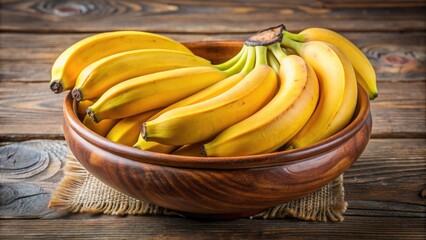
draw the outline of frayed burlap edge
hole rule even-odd
[[[84,212],[123,216],[124,215],[179,215],[179,214],[167,209],[135,199],[117,191],[104,184],[89,173],[71,154],[67,154],[67,159],[64,171],[64,177],[53,194],[49,203],[49,208],[61,209],[76,213]],[[343,177],[342,175],[337,178],[319,190],[301,198],[269,209],[249,218],[266,219],[280,219],[288,216],[307,221],[319,221],[323,222],[330,221],[336,222],[344,220],[342,213],[346,211],[347,205],[344,199]]]

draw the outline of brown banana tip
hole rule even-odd
[[[371,97],[370,95],[370,100],[373,100],[378,97],[378,93],[374,93]]]
[[[71,92],[71,94],[74,100],[75,99],[77,101],[81,101],[82,99],[82,94],[80,90],[81,89],[75,88],[77,89],[73,89]]]
[[[95,114],[91,108],[90,107],[86,109],[86,112],[92,120],[96,123],[98,123],[97,119],[96,118]]]
[[[206,154],[205,146],[203,145],[200,150],[201,155],[205,157],[207,157],[207,152]]]
[[[63,91],[63,87],[61,83],[57,80],[52,82],[51,81],[50,88],[53,92],[57,94],[62,92]]]
[[[147,140],[147,134],[146,127],[146,123],[145,121],[142,125],[141,130],[142,137],[146,142]]]

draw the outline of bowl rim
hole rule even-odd
[[[370,104],[368,96],[364,89],[358,84],[358,94],[356,114],[351,121],[345,128],[333,135],[314,144],[308,146],[295,149],[280,151],[269,153],[246,156],[222,157],[203,157],[183,156],[145,151],[113,142],[110,140],[95,133],[84,126],[77,116],[75,111],[76,103],[72,98],[71,93],[68,92],[63,102],[64,126],[67,125],[81,137],[85,140],[99,148],[122,157],[148,164],[185,168],[222,169],[241,169],[257,167],[267,167],[279,165],[285,165],[304,160],[332,150],[348,140],[360,131],[371,114],[370,111]]]

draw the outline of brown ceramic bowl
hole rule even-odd
[[[317,190],[343,173],[357,160],[367,145],[371,134],[372,124],[369,101],[366,92],[359,86],[358,108],[353,120],[346,128],[334,135],[309,147],[273,153],[241,157],[223,157],[219,158],[189,157],[148,152],[114,143],[90,131],[81,123],[73,110],[72,94],[67,95],[64,102],[64,134],[70,148],[82,165],[93,175],[111,187],[132,197],[192,216],[200,216],[216,218],[232,218],[246,216],[300,197]],[[195,53],[215,62],[220,62],[237,53],[241,46],[242,42],[196,42],[187,44]]]

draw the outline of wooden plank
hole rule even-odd
[[[2,2],[0,13],[2,17],[1,31],[38,32],[90,32],[115,30],[127,28],[161,32],[216,33],[220,32],[235,33],[243,33],[252,32],[281,23],[287,24],[289,29],[301,29],[311,26],[321,26],[343,31],[393,31],[414,30],[421,31],[425,29],[424,17],[426,4],[422,1],[410,1],[402,3],[394,1],[389,2],[381,1],[365,1],[361,2],[349,1],[341,2],[336,0],[320,1],[285,1],[237,2],[221,0],[207,3],[193,0],[165,1],[113,1],[109,0],[101,1],[67,2],[19,0]]]
[[[426,158],[425,139],[372,139],[359,160],[346,172],[344,177],[345,197],[349,204],[348,209],[344,216],[407,217],[426,217],[426,204],[420,192],[425,189],[426,177],[424,173],[426,169]],[[0,171],[0,196],[2,196],[0,203],[0,219],[17,219],[62,218],[67,214],[47,208],[48,201],[57,184],[63,176],[63,169],[68,149],[64,141],[50,140],[35,140],[10,144],[0,147]],[[80,219],[83,215],[76,215]]]
[[[0,81],[8,81],[41,82],[50,80],[50,69],[57,56],[67,47],[90,34],[15,34],[0,34]],[[377,76],[379,81],[390,80],[395,81],[426,80],[426,36],[424,33],[402,34],[354,33],[344,34],[361,48],[369,58],[376,70]],[[222,40],[242,40],[247,38],[248,34],[225,35],[221,34],[216,35],[190,34],[167,34],[165,35],[182,42],[193,41]]]
[[[39,83],[0,82],[0,141],[15,141],[40,138],[59,139],[63,139],[62,128],[63,119],[62,114],[62,102],[65,94],[53,94],[50,90],[47,82]],[[425,92],[426,86],[426,81],[409,81],[401,82],[379,81],[379,97],[370,103],[373,116],[373,138],[417,137],[416,138],[426,137],[426,96]]]
[[[261,220],[210,221],[205,221],[190,219],[163,217],[143,217],[120,217],[99,218],[88,220],[63,219],[57,220],[40,220],[36,221],[26,220],[13,220],[3,221],[0,230],[0,235],[7,239],[21,239],[25,238],[38,239],[71,239],[75,238],[86,239],[206,239],[325,239],[424,239],[426,235],[424,225],[424,219],[412,218],[379,217],[381,218],[352,216],[346,218],[345,222],[337,224],[301,222],[297,221]]]
[[[4,60],[41,59],[46,59],[53,60],[67,47],[80,40],[95,34],[96,33],[81,33],[59,34],[50,33],[48,34],[26,33],[0,33],[0,59]],[[426,34],[422,32],[404,33],[381,33],[373,32],[369,33],[349,32],[340,32],[345,36],[361,48],[365,48],[369,46],[381,45],[382,44],[402,46],[411,46],[419,48],[425,47],[426,41]],[[181,42],[198,41],[227,40],[245,40],[253,33],[241,34],[190,34],[164,33],[163,35]]]

